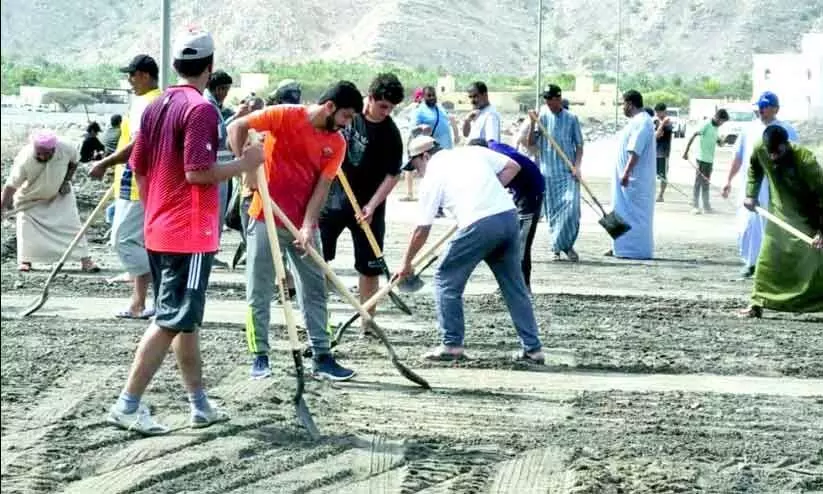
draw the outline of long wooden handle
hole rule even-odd
[[[358,217],[362,215],[362,211],[351,187],[342,169],[338,169],[337,176],[352,206],[355,213]],[[366,221],[359,221],[359,225],[363,230],[376,258],[382,257],[382,252],[370,226]]]
[[[349,291],[345,284],[331,269],[320,254],[310,245],[306,245],[306,252],[312,259],[321,268],[343,298],[357,310],[363,320],[367,322],[372,320],[371,315],[363,307],[360,303]],[[286,227],[295,238],[299,238],[299,231],[296,227],[273,200],[264,201],[270,205],[275,215]]]
[[[426,251],[418,254],[412,264],[415,269],[428,260],[440,247],[444,243],[457,231],[458,227],[455,223],[449,229],[446,233],[430,246]],[[370,310],[378,304],[380,300],[386,296],[390,291],[398,285],[402,280],[398,277],[393,277],[391,281],[382,287],[363,304],[364,309]]]
[[[783,220],[772,214],[760,206],[756,206],[755,209],[761,216],[774,223],[789,233],[808,244],[813,246],[813,238],[792,226]]]
[[[261,195],[263,206],[264,219],[274,265],[278,289],[283,310],[289,339],[292,350],[299,350],[300,346],[295,318],[292,307],[287,296],[287,283],[285,266],[283,264],[281,250],[278,238],[267,181],[264,170],[261,165],[256,172],[258,190]]]
[[[553,137],[547,130],[539,119],[536,122],[541,132],[546,138],[550,144],[555,150],[567,166],[572,173],[574,173],[575,169],[574,165]],[[576,177],[577,179],[585,189],[590,196],[601,210],[604,216],[606,214],[605,210],[592,192],[587,183],[580,177]]]
[[[101,212],[107,207],[107,201],[112,197],[114,190],[113,186],[111,186],[100,200],[96,207],[90,214],[87,219],[73,239],[64,253],[56,265],[62,265],[69,257],[76,246],[83,237],[93,221],[96,217]]]

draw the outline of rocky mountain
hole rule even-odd
[[[413,66],[439,67],[456,72],[528,74],[534,71],[536,52],[537,0],[305,0],[292,2],[248,0],[172,0],[173,32],[194,24],[211,30],[217,38],[219,63],[236,67],[252,67],[258,60],[294,62],[316,59],[385,61]],[[752,52],[795,52],[802,32],[823,29],[823,0],[548,0],[544,0],[544,63],[548,70],[615,70],[619,45],[621,70],[731,78],[749,70]],[[126,60],[136,52],[159,53],[160,0],[2,0],[2,55],[30,59],[40,58],[75,66]]]

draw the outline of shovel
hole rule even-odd
[[[113,194],[113,187],[110,187],[99,202],[68,246],[66,250],[50,273],[46,281],[40,297],[20,312],[18,317],[22,318],[31,315],[42,307],[48,299],[48,290],[50,285],[76,246],[83,237],[97,215],[101,213],[105,208],[108,201]]]
[[[806,234],[759,206],[756,206],[755,209],[757,213],[765,218],[769,221],[774,223],[787,232],[811,246],[812,246],[814,241],[812,237]]]
[[[387,338],[384,332],[376,323],[370,314],[348,290],[345,284],[331,269],[321,256],[310,244],[306,250],[306,254],[321,268],[343,298],[357,310],[368,326],[369,330],[379,338],[389,353],[392,364],[399,371],[402,376],[426,389],[431,389],[428,382],[403,364],[399,359],[393,347]],[[286,227],[294,237],[298,239],[299,231],[291,221],[274,201],[263,201],[270,205],[275,215]],[[393,286],[389,284],[382,289]]]
[[[392,278],[389,285],[384,286],[363,304],[363,308],[367,311],[376,306],[383,297],[392,290],[394,286],[402,285],[404,281],[411,279],[411,285],[415,288],[411,291],[418,291],[424,284],[419,275],[426,269],[433,264],[438,257],[437,255],[432,255],[442,244],[452,236],[457,229],[457,225],[453,225],[447,232],[423,253],[418,255],[412,264],[416,272],[402,281],[397,278]],[[345,322],[339,326],[329,347],[334,348],[339,344],[342,337],[345,332],[353,322],[360,318],[360,312],[353,315]],[[433,256],[418,270],[417,268],[428,256]],[[311,355],[311,349],[308,349],[303,353]]]
[[[391,281],[392,277],[380,247],[368,223],[362,220],[359,224],[365,235],[375,256],[375,260],[388,280]],[[351,187],[342,169],[338,169],[337,176],[351,204],[356,216],[361,216],[362,211]],[[402,300],[399,296],[392,291],[389,291],[389,296],[395,306],[407,315],[411,315],[412,311]]]
[[[320,437],[320,433],[307,406],[303,397],[305,385],[304,369],[293,309],[287,298],[287,281],[275,224],[270,197],[264,170],[262,166],[257,168],[257,178],[262,199],[264,216],[279,292],[296,372],[297,387],[293,400],[296,410],[297,418],[315,440]]]
[[[587,184],[582,178],[578,177],[577,180],[582,185],[597,207],[602,215],[598,222],[614,240],[631,230],[631,226],[624,221],[616,212],[607,213]],[[564,162],[572,173],[574,173],[574,166],[555,140],[552,136],[545,128],[539,120],[536,122],[542,133]]]

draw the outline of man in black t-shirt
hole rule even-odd
[[[654,119],[657,156],[657,174],[661,182],[659,194],[657,198],[657,202],[663,202],[667,183],[668,161],[670,155],[673,131],[673,126],[666,112],[667,108],[665,103],[660,102],[655,107],[655,121]]]
[[[356,115],[350,126],[342,131],[347,143],[346,157],[341,168],[347,179],[362,210],[363,217],[358,219],[338,179],[334,181],[319,221],[323,253],[326,261],[332,261],[335,257],[338,236],[346,229],[350,230],[354,247],[355,267],[359,274],[359,294],[361,302],[368,300],[379,288],[380,265],[376,263],[376,257],[358,221],[365,220],[369,225],[382,251],[385,231],[385,200],[400,178],[403,155],[403,144],[400,132],[390,115],[396,105],[404,100],[404,89],[398,78],[393,73],[382,73],[371,82],[367,101],[362,115]]]

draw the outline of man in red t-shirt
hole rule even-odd
[[[147,435],[166,434],[170,429],[153,420],[146,405],[140,403],[141,397],[171,346],[175,354],[191,404],[191,426],[197,428],[228,420],[229,416],[211,405],[203,388],[201,362],[197,329],[202,324],[206,290],[212,262],[219,243],[219,183],[244,172],[253,173],[264,157],[259,146],[249,147],[240,159],[217,167],[218,131],[218,112],[202,95],[212,71],[214,44],[210,34],[189,32],[174,47],[174,68],[185,84],[170,87],[145,109],[130,158],[145,210],[144,233],[154,289],[156,316],[139,344],[126,385],[108,417],[108,423]]]
[[[232,149],[242,149],[250,129],[264,133],[265,168],[270,195],[294,224],[300,227],[299,238],[295,239],[285,228],[279,227],[277,232],[279,241],[287,254],[292,273],[296,273],[296,287],[313,351],[313,375],[318,378],[346,380],[354,376],[354,372],[339,365],[330,354],[328,333],[327,291],[323,269],[304,255],[305,246],[311,245],[319,250],[318,222],[321,209],[345,154],[345,140],[338,131],[351,123],[353,115],[362,112],[363,96],[351,82],[340,81],[325,92],[317,103],[307,108],[300,105],[282,105],[272,106],[235,120],[228,127],[229,142]],[[249,210],[249,223],[247,231],[247,299],[250,313],[247,319],[247,340],[254,357],[251,372],[253,380],[270,376],[268,332],[270,321],[270,306],[275,288],[273,265],[263,214],[260,194],[255,191]],[[255,189],[258,184],[249,183],[250,188]]]

